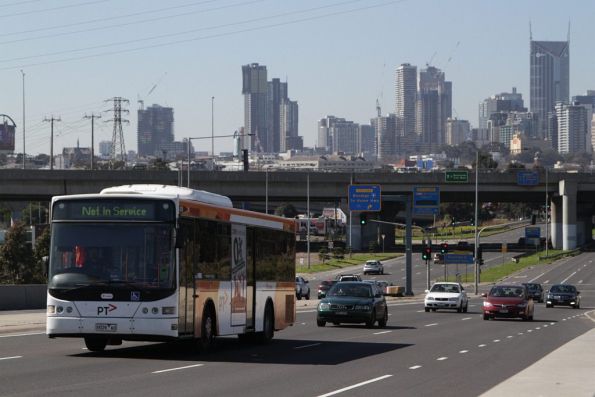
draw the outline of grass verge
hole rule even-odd
[[[298,264],[296,267],[296,273],[314,273],[319,272],[339,269],[352,266],[361,265],[367,260],[373,259],[380,261],[399,257],[403,255],[402,253],[353,253],[350,258],[348,254],[343,259],[332,259],[321,262],[311,263],[310,268],[308,268],[307,264]]]

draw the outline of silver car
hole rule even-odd
[[[310,298],[310,288],[308,280],[307,280],[300,276],[296,276],[296,297],[299,301],[303,297],[305,297],[308,301]]]
[[[367,260],[363,267],[363,274],[365,275],[370,273],[383,274],[384,274],[384,270],[383,265],[380,261],[376,260]]]

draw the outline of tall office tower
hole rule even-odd
[[[595,146],[595,90],[587,90],[587,93],[584,95],[573,96],[571,103],[583,105],[590,106],[588,118],[589,124],[590,125],[589,130],[591,138],[591,146],[587,145],[587,152],[590,152]]]
[[[365,158],[374,157],[376,156],[376,136],[375,131],[372,125],[361,124],[359,127],[359,134],[358,153],[362,154]]]
[[[522,112],[526,111],[521,93],[517,93],[516,87],[512,87],[512,93],[505,93],[496,94],[482,101],[479,106],[478,128],[483,131],[487,130],[487,123],[491,115],[492,114],[498,112],[506,112],[515,111]]]
[[[242,147],[261,153],[270,151],[272,144],[268,139],[266,110],[267,106],[267,71],[266,66],[255,63],[251,64],[242,66],[242,72],[243,80],[242,93],[244,96],[244,135],[250,134],[252,135],[243,137]]]
[[[569,39],[566,41],[534,41],[530,35],[530,111],[537,114],[539,125],[539,136],[544,138],[547,130],[547,122],[548,112],[554,111],[557,102],[568,103],[569,99]]]
[[[318,148],[324,148],[326,153],[332,153],[355,154],[358,152],[358,138],[359,124],[350,121],[330,115],[325,118],[318,121]]]
[[[174,141],[174,132],[173,125],[174,119],[173,112],[173,108],[165,107],[155,104],[146,108],[142,108],[138,110],[137,136],[138,152],[138,157],[155,156],[159,157],[163,156],[162,150]]]
[[[397,135],[402,136],[415,134],[416,130],[416,106],[417,84],[417,67],[406,63],[400,65],[396,71],[396,115],[399,120]]]
[[[470,125],[469,121],[465,120],[453,119],[447,119],[445,139],[446,139],[446,144],[451,145],[458,145],[470,138]]]
[[[421,70],[419,75],[418,90],[416,105],[416,127],[420,140],[423,145],[425,150],[433,150],[445,142],[445,135],[446,121],[452,114],[452,83],[445,80],[444,72],[432,66],[427,66],[427,68]]]
[[[273,78],[271,81],[267,82],[267,105],[266,110],[267,136],[268,148],[264,151],[271,153],[277,153],[284,150],[280,150],[281,146],[285,146],[284,137],[281,132],[281,107],[283,106],[284,102],[288,100],[287,83],[281,82],[279,78]]]
[[[279,109],[279,117],[280,119],[279,134],[280,139],[278,152],[285,152],[292,149],[299,150],[303,149],[303,138],[298,136],[298,114],[299,107],[297,101],[293,101],[286,99],[281,102]]]
[[[335,120],[337,120],[336,116],[329,115],[324,118],[318,121],[318,127],[317,148],[324,149],[326,153],[330,153],[331,148],[330,131],[330,127]]]
[[[397,135],[397,116],[394,114],[390,114],[386,116],[379,116],[371,120],[371,123],[375,129],[377,145],[377,159],[380,161],[389,161],[397,155],[398,138]]]
[[[585,152],[587,149],[588,132],[590,129],[590,120],[587,120],[588,114],[588,109],[582,105],[570,105],[560,102],[556,104],[555,109],[558,122],[558,152],[561,154],[581,152]]]

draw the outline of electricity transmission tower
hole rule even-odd
[[[115,163],[119,161],[123,162],[125,167],[126,161],[126,154],[124,138],[123,134],[122,123],[128,123],[128,120],[122,118],[122,113],[128,114],[129,110],[121,108],[124,106],[128,106],[129,100],[119,97],[114,97],[105,101],[107,102],[113,102],[113,109],[107,110],[113,112],[113,119],[107,120],[105,122],[113,122],[113,130],[111,147],[110,152],[110,168],[113,168]]]

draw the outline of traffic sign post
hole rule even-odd
[[[416,215],[439,215],[440,195],[440,191],[439,187],[414,187],[413,196],[413,213]]]
[[[450,253],[452,254],[445,254],[444,257],[444,263],[447,264],[472,264],[474,263],[474,259],[473,255],[467,254],[454,254]]]
[[[517,173],[517,184],[523,186],[533,186],[538,185],[539,181],[539,173],[536,171],[520,171],[518,172]]]
[[[348,193],[349,209],[351,211],[362,211],[377,212],[381,211],[381,190],[380,185],[349,185]]]
[[[445,174],[445,182],[448,183],[468,183],[469,180],[468,175],[468,171],[464,170],[458,170],[454,171],[446,171]]]

